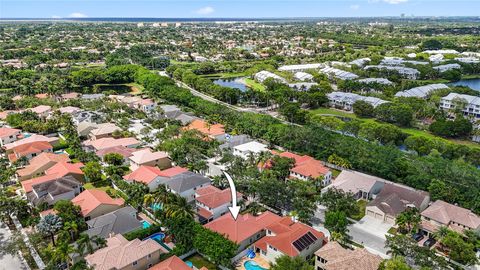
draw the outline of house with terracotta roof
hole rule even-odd
[[[134,103],[134,106],[138,109],[146,113],[151,113],[156,107],[156,103],[151,99],[142,99]]]
[[[73,204],[80,206],[82,215],[87,221],[100,216],[114,211],[118,209],[122,208],[125,202],[122,198],[113,198],[108,195],[105,191],[97,189],[90,189],[84,191],[77,196],[71,200]]]
[[[106,154],[115,153],[120,155],[123,157],[124,161],[124,165],[129,165],[130,161],[129,157],[131,157],[134,152],[141,150],[141,149],[132,148],[126,147],[122,145],[118,145],[120,146],[116,146],[99,150],[94,153],[103,160]]]
[[[311,227],[300,222],[293,221],[292,218],[287,216],[278,221],[266,226],[266,235],[258,241],[254,243],[254,249],[261,254],[259,255],[271,263],[275,263],[276,259],[285,255],[291,257],[300,257],[306,259],[311,257],[314,253],[316,251],[326,243],[326,239],[323,233],[316,230]]]
[[[250,214],[239,214],[235,221],[231,215],[224,215],[202,226],[220,234],[231,241],[239,245],[238,252],[241,252],[266,235],[266,227],[281,220],[281,217],[271,212],[267,211],[258,216],[254,216]]]
[[[33,108],[27,109],[29,110],[36,114],[40,117],[45,118],[52,112],[52,110],[51,106],[45,105],[40,105]]]
[[[228,207],[232,207],[232,198],[231,189],[229,188],[222,190],[214,186],[209,185],[205,187],[197,189],[195,193],[195,201],[197,213],[200,223],[204,224],[209,222],[229,212]],[[237,191],[237,204],[241,201],[243,195]]]
[[[80,168],[83,167],[83,163],[77,163],[73,164],[63,161],[58,162],[50,168],[45,171],[45,175],[26,180],[22,181],[21,184],[24,191],[27,194],[33,191],[32,187],[38,184],[54,181],[61,178],[66,176],[70,176],[79,182],[83,182],[83,173]]]
[[[349,270],[353,269],[370,270],[377,270],[380,264],[383,260],[380,256],[372,254],[365,249],[353,249],[355,250],[346,249],[336,242],[330,242],[325,245],[315,252],[316,259],[315,260],[315,270]]]
[[[0,129],[0,146],[2,147],[6,144],[8,144],[17,141],[19,136],[21,135],[21,130],[17,129],[2,127]]]
[[[185,262],[175,255],[159,263],[148,269],[149,270],[192,270],[192,268],[188,266]]]
[[[160,151],[153,152],[149,148],[141,150],[131,153],[133,154],[129,157],[130,163],[130,169],[135,170],[141,166],[151,166],[158,167],[161,169],[166,169],[171,167],[171,162],[170,158],[166,152]]]
[[[441,226],[447,227],[452,230],[461,233],[466,230],[480,230],[480,217],[472,212],[473,211],[454,205],[450,204],[441,200],[438,200],[433,203],[421,213],[421,229],[426,235],[430,235],[436,232]]]
[[[380,192],[375,198],[375,199],[368,203],[366,209],[366,215],[390,224],[395,224],[396,218],[397,216],[408,208],[416,208],[420,212],[426,209],[430,201],[430,196],[428,192],[418,190],[399,184],[388,182],[384,186]]]
[[[70,175],[58,177],[54,174],[52,175],[47,175],[37,178],[37,181],[29,183],[29,187],[24,187],[25,190],[28,191],[26,195],[27,199],[32,205],[37,206],[43,203],[47,203],[49,206],[54,205],[57,201],[62,200],[69,200],[73,198],[80,193],[82,183]],[[22,182],[22,187],[24,183],[31,180],[26,181]]]
[[[123,177],[125,181],[130,183],[132,182],[136,182],[145,184],[149,187],[150,191],[155,191],[160,184],[165,184],[169,181],[171,177],[184,173],[188,172],[188,170],[184,168],[177,166],[163,170],[161,170],[157,167],[150,166],[146,166],[142,165],[140,167],[128,174]]]
[[[289,158],[294,160],[294,166],[290,170],[290,178],[298,179],[306,181],[311,180],[321,180],[322,186],[326,186],[330,184],[332,179],[332,173],[328,167],[324,166],[322,162],[311,157],[307,155],[300,155],[286,151],[281,153],[277,153],[276,151],[272,151],[272,153],[285,158]],[[269,163],[262,165],[268,169]]]
[[[44,141],[40,141],[38,142],[32,142],[16,146],[11,149],[11,153],[8,154],[8,158],[10,162],[14,162],[21,158],[25,157],[28,161],[29,160],[38,155],[45,152],[53,152],[53,146],[49,143]]]
[[[319,179],[323,186],[330,185],[332,177],[332,173],[329,168],[323,165],[321,161],[315,159],[307,155],[301,156],[287,152],[285,152],[279,155],[281,156],[288,157],[295,159],[295,163],[294,167],[290,169],[290,177],[295,178],[306,181],[308,180]]]
[[[136,139],[131,137],[115,139],[116,138],[114,138],[108,137],[95,140],[89,140],[84,142],[83,144],[86,150],[91,151],[96,151],[100,150],[117,146],[122,146],[131,148],[135,148],[141,144],[141,142]]]
[[[145,270],[157,264],[160,260],[160,255],[169,252],[158,243],[152,239],[141,240],[136,239],[129,241],[119,234],[107,239],[107,246],[92,253],[84,257],[89,266],[96,270]]]
[[[74,177],[76,179],[81,182],[84,182],[84,172],[81,170],[84,166],[84,164],[80,162],[75,163],[71,163],[64,161],[60,161],[45,171],[46,176],[47,175],[56,175],[61,176],[70,175]]]
[[[46,170],[52,167],[59,162],[69,162],[70,160],[67,154],[57,154],[46,152],[38,155],[30,160],[29,165],[23,168],[16,171],[17,180],[21,181],[26,180],[43,175],[45,174]]]
[[[54,146],[58,144],[59,138],[57,137],[47,137],[42,135],[34,134],[30,136],[22,139],[20,139],[11,143],[6,144],[2,147],[6,150],[6,154],[10,154],[12,151],[12,149],[18,146],[34,142],[47,142]]]
[[[94,129],[90,130],[89,134],[89,138],[92,140],[96,140],[102,138],[111,137],[114,132],[117,131],[121,131],[121,128],[112,123],[103,123],[101,124],[94,124]]]
[[[332,188],[353,194],[356,199],[370,200],[380,192],[384,186],[387,180],[377,177],[354,171],[347,170],[343,170],[335,179],[332,184],[322,189],[322,194]]]
[[[250,246],[263,258],[269,262],[274,263],[279,256],[285,255],[293,257],[298,256],[305,258],[310,256],[323,245],[326,240],[324,234],[302,223],[294,221],[289,217],[281,217],[271,212],[267,211],[258,216],[254,216],[249,214],[239,215],[235,221],[231,215],[224,215],[217,219],[203,226],[222,235],[231,241],[239,245],[238,253]]]
[[[186,130],[196,130],[208,137],[212,139],[215,139],[219,141],[225,141],[226,137],[225,129],[223,125],[219,124],[211,124],[204,120],[200,119],[194,119],[189,125],[184,128]]]

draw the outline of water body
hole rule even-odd
[[[240,80],[240,78],[229,78],[227,79],[217,79],[213,80],[213,83],[221,86],[233,88],[236,88],[243,92],[247,91],[248,87],[243,83]]]
[[[464,86],[469,87],[474,90],[479,91],[480,91],[480,78],[476,78],[478,79],[466,79],[462,80],[452,83],[451,84],[451,85],[456,86]]]

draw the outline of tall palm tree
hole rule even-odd
[[[443,241],[448,234],[449,234],[450,230],[446,226],[442,226],[434,233],[434,237],[436,238],[440,245],[441,250],[445,249],[444,248]]]

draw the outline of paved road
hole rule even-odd
[[[201,98],[208,101],[219,104],[223,105],[233,110],[240,112],[249,112],[261,114],[265,114],[265,111],[261,109],[250,108],[246,108],[233,105],[227,103],[214,98],[210,96],[196,90],[181,81],[175,80],[178,86],[188,89],[192,94]],[[271,113],[267,113],[271,116],[286,124],[298,126],[302,126],[301,125],[294,123],[286,121],[283,119],[279,118],[276,114]]]
[[[9,254],[0,253],[0,270],[22,270],[27,269],[26,267],[18,256],[13,256]],[[11,233],[7,226],[4,223],[0,222],[0,245],[5,244],[7,240],[11,235]]]

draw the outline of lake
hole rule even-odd
[[[452,83],[451,84],[451,85],[458,86],[465,86],[469,87],[474,90],[479,91],[480,91],[480,78],[476,78],[478,79],[466,79],[462,80]]]
[[[229,78],[227,79],[219,79],[213,80],[213,84],[214,83],[221,86],[227,87],[241,89],[239,90],[243,92],[247,91],[248,87],[243,83],[240,80],[240,78]]]

